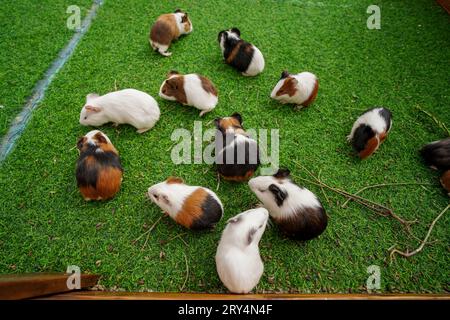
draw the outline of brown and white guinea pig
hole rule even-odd
[[[442,170],[450,170],[450,138],[446,138],[441,140],[432,142],[424,146],[420,151],[422,157],[427,165],[435,169]]]
[[[315,194],[305,188],[299,186],[290,179],[290,171],[287,169],[280,169],[272,176],[261,176],[253,178],[249,182],[249,187],[268,210],[270,215],[281,231],[289,237],[300,240],[309,240],[321,235],[326,228],[328,221],[326,213],[320,201]]]
[[[354,149],[358,154],[361,159],[365,159],[373,154],[377,150],[380,145],[386,138],[391,128],[392,122],[392,114],[387,108],[381,107],[374,107],[366,111],[357,119],[352,128],[351,132],[347,137],[348,140],[352,145]]]
[[[179,224],[189,229],[198,230],[211,229],[219,222],[223,214],[223,206],[220,200],[214,192],[206,188],[198,186],[190,186],[184,183],[181,178],[174,177],[170,177],[165,181],[151,186],[148,190],[148,197],[168,215]]]
[[[219,33],[218,38],[219,44],[226,63],[230,65],[239,71],[245,76],[255,76],[264,70],[265,63],[264,58],[260,50],[255,46],[245,41],[240,38],[240,31],[236,27],[228,30],[224,30]]]
[[[151,46],[154,50],[159,52],[162,56],[169,56],[173,53],[167,51],[173,41],[177,39],[182,35],[191,33],[193,30],[192,24],[189,18],[187,13],[178,9],[173,13],[160,15],[157,20],[151,29],[150,34],[149,41]]]
[[[307,107],[315,100],[318,92],[319,84],[317,77],[313,74],[309,72],[304,72],[296,74],[291,74],[287,71],[283,71],[280,79],[272,91],[271,96],[272,99],[279,101],[284,104],[295,104],[298,108]]]
[[[257,169],[260,163],[259,149],[256,141],[248,136],[242,126],[242,118],[239,113],[235,113],[229,117],[219,118],[215,119],[215,125],[217,129],[215,144],[215,161],[217,169],[220,175],[226,180],[241,182],[249,179]]]
[[[189,105],[201,110],[200,116],[214,109],[218,102],[218,95],[217,90],[212,82],[207,78],[198,74],[189,74],[183,75],[176,71],[170,71],[166,79],[163,83],[160,88],[159,96],[164,99],[172,101],[176,101],[184,105]]]
[[[259,242],[265,230],[268,218],[268,211],[264,208],[258,208],[243,212],[228,220],[228,222],[223,232],[217,249],[215,258],[216,262],[216,267],[219,277],[224,285],[233,293],[248,293],[257,285],[264,271],[264,266],[259,253]]]
[[[78,140],[77,147],[80,152],[76,167],[76,177],[79,190],[86,201],[93,200],[104,200],[112,198],[119,190],[121,185],[123,170],[119,156],[117,151],[107,136],[99,130],[92,130],[83,137]]]

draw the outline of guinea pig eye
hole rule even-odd
[[[267,190],[262,189],[258,189],[258,191],[262,193],[266,191]]]
[[[87,116],[85,116],[84,119],[85,121],[87,118]]]
[[[158,200],[159,196],[155,194],[153,195],[156,200]]]

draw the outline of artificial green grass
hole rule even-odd
[[[63,0],[20,0],[14,1],[8,0],[1,3],[0,20],[0,67],[0,137],[6,133],[11,121],[20,111],[26,100],[30,96],[35,83],[41,79],[53,60],[71,37],[74,31],[67,29],[66,21],[70,14],[65,13],[69,5],[79,5],[81,12],[81,19],[86,15],[86,10],[90,8],[93,0],[79,0],[75,1]]]
[[[245,128],[280,129],[280,162],[297,176],[306,176],[295,163],[300,163],[321,176],[328,184],[354,192],[367,185],[391,182],[425,182],[433,185],[377,188],[365,191],[364,196],[394,208],[397,214],[409,220],[418,219],[412,230],[414,236],[423,238],[432,220],[449,202],[438,182],[438,174],[423,165],[417,151],[423,144],[446,137],[430,118],[414,109],[416,105],[431,112],[446,124],[450,123],[450,89],[448,85],[450,41],[448,16],[437,4],[426,0],[406,4],[401,1],[378,1],[382,11],[382,30],[366,29],[367,8],[372,2],[355,0],[318,2],[312,1],[152,1],[135,0],[128,3],[107,1],[72,58],[56,78],[14,151],[0,169],[0,186],[2,205],[0,213],[0,272],[65,271],[68,265],[78,265],[82,271],[102,274],[102,285],[130,290],[226,292],[216,273],[214,258],[216,247],[227,218],[257,205],[257,200],[246,184],[221,182],[217,194],[225,205],[225,216],[214,231],[197,233],[186,230],[164,217],[147,236],[134,241],[161,216],[161,210],[144,198],[144,193],[149,186],[171,175],[181,176],[187,183],[217,189],[216,173],[212,165],[173,165],[170,156],[172,131],[177,128],[193,129],[194,121],[202,120],[204,129],[212,127],[211,119],[238,111],[242,114]],[[366,291],[367,267],[374,264],[381,267],[381,292],[443,292],[449,289],[448,215],[444,215],[434,228],[429,246],[411,259],[398,258],[390,263],[387,250],[396,243],[401,249],[418,247],[418,242],[395,220],[379,216],[353,203],[341,209],[345,199],[326,191],[327,199],[320,189],[306,183],[321,199],[329,216],[329,226],[320,238],[304,243],[295,242],[281,236],[275,227],[267,229],[260,243],[261,254],[265,263],[265,272],[254,292],[359,292]],[[111,139],[121,154],[125,175],[120,193],[112,201],[86,203],[78,193],[74,172],[78,152],[73,148],[77,138],[92,129],[78,125],[79,110],[89,92],[105,93],[114,89],[131,87],[146,91],[155,97],[166,74],[172,68],[184,73],[197,72],[209,77],[219,89],[219,105],[201,120],[196,109],[157,99],[162,112],[161,119],[151,131],[139,136],[131,126],[100,127]],[[393,127],[389,137],[374,156],[362,162],[355,157],[345,139],[354,121],[362,111],[373,105],[384,105],[393,111]],[[266,57],[266,70],[256,78],[245,78],[223,63],[217,40],[218,31],[235,26],[240,27],[243,38],[258,46]],[[310,108],[299,112],[270,100],[269,95],[283,69],[297,72],[308,70],[318,75],[320,82],[319,97]],[[150,26],[159,14],[173,11],[177,6],[189,11],[195,31],[171,46],[172,57],[164,58],[150,51],[147,38]]]

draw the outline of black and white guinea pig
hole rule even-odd
[[[176,71],[170,71],[166,79],[161,86],[159,94],[161,98],[172,101],[176,101],[182,104],[192,106],[200,110],[200,116],[214,109],[218,102],[218,95],[217,90],[212,82],[207,78],[198,74],[189,74],[183,75]]]
[[[295,104],[298,108],[307,107],[316,99],[319,86],[318,78],[313,74],[309,72],[304,72],[296,74],[291,74],[287,71],[283,71],[280,79],[274,88],[271,94],[271,98],[285,104]]]
[[[257,208],[243,212],[228,220],[228,222],[222,234],[215,256],[216,266],[219,277],[224,285],[233,293],[248,293],[257,285],[264,271],[264,266],[259,251],[259,242],[265,230],[269,214],[265,208]]]
[[[438,141],[435,141],[424,146],[420,151],[422,157],[427,165],[435,169],[442,170],[450,170],[450,138],[446,138]]]
[[[249,186],[268,211],[270,215],[281,231],[289,237],[300,240],[309,240],[318,236],[326,229],[328,221],[326,213],[321,203],[314,193],[305,188],[299,186],[290,179],[290,171],[287,169],[280,169],[272,176],[261,176],[253,178],[249,182]]]
[[[354,149],[358,154],[361,159],[365,159],[373,154],[377,150],[380,145],[386,138],[391,128],[392,122],[392,116],[391,111],[383,107],[374,107],[366,111],[357,119],[352,128],[351,132],[347,137],[348,140],[352,145]]]
[[[173,41],[177,39],[182,35],[191,33],[193,29],[192,24],[189,18],[187,13],[178,9],[173,13],[160,15],[157,20],[151,29],[149,37],[149,41],[152,48],[159,53],[164,56],[169,56],[173,53],[167,51]]]
[[[104,200],[112,198],[119,190],[121,185],[123,170],[119,156],[117,151],[107,136],[99,130],[93,130],[78,140],[77,147],[80,152],[76,167],[76,177],[79,190],[86,201],[93,200]]]
[[[240,38],[240,31],[236,27],[228,30],[224,30],[219,33],[218,38],[219,44],[226,63],[230,65],[239,71],[245,76],[255,76],[264,70],[265,63],[264,58],[260,50],[255,46],[245,41]]]
[[[219,222],[223,214],[223,206],[216,194],[212,191],[203,187],[186,185],[181,178],[174,177],[170,177],[165,181],[151,186],[148,190],[148,197],[168,215],[179,224],[189,229],[198,230],[211,229]]]
[[[259,150],[257,143],[254,139],[250,138],[243,128],[242,123],[242,118],[239,113],[235,113],[229,117],[219,118],[215,119],[215,125],[217,129],[216,139],[215,160],[217,169],[220,175],[226,180],[241,182],[249,179],[257,169],[260,163]]]

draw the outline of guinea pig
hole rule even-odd
[[[441,184],[446,191],[447,191],[449,196],[450,196],[450,170],[448,170],[444,172],[440,179]]]
[[[218,275],[224,285],[233,293],[248,293],[257,285],[264,271],[264,266],[260,256],[258,244],[265,230],[268,218],[268,211],[264,208],[258,208],[243,212],[228,220],[227,224],[222,234],[217,250],[215,258]]]
[[[193,30],[192,24],[189,18],[187,13],[177,9],[174,13],[164,14],[158,17],[156,22],[152,27],[150,32],[149,41],[152,48],[159,53],[164,56],[169,56],[173,53],[167,51],[173,41],[177,39],[182,35],[191,33]]]
[[[181,178],[174,177],[170,177],[165,181],[154,185],[148,188],[148,197],[168,215],[179,224],[191,230],[197,230],[212,229],[220,220],[223,214],[223,206],[216,194],[212,191],[203,187],[186,185]]]
[[[291,238],[302,240],[309,240],[314,238],[323,233],[327,226],[328,221],[326,213],[321,203],[314,193],[305,188],[299,186],[290,179],[290,171],[287,169],[280,169],[272,176],[261,176],[251,179],[248,184],[250,188],[268,210],[270,215],[281,231]]]
[[[319,84],[317,77],[313,74],[309,72],[304,72],[292,75],[287,72],[289,71],[283,71],[280,79],[274,88],[271,94],[271,98],[279,101],[284,104],[295,104],[298,108],[307,107],[315,100],[318,92]]]
[[[119,190],[121,185],[123,170],[119,156],[117,151],[107,136],[99,130],[93,130],[88,133],[77,141],[77,147],[80,152],[76,167],[76,177],[79,190],[86,201],[93,200],[104,200],[112,198]]]
[[[218,95],[217,90],[212,82],[207,78],[198,74],[189,74],[183,75],[175,71],[170,71],[166,79],[161,86],[159,94],[160,97],[167,100],[176,101],[184,105],[189,105],[201,110],[200,115],[201,116],[215,108],[218,102]]]
[[[156,101],[153,97],[144,92],[133,89],[126,89],[118,91],[111,92],[102,96],[94,93],[87,95],[86,99],[86,103],[82,109],[80,115],[80,124],[87,126],[99,126],[112,121],[114,125],[123,124],[129,124],[135,127],[138,133],[142,133],[147,131],[152,128],[159,119],[160,115],[160,110]]]
[[[228,30],[224,30],[219,33],[218,38],[219,44],[226,63],[230,65],[239,71],[245,76],[255,76],[264,70],[265,63],[264,58],[260,50],[255,46],[245,41],[240,38],[240,31],[236,27]]]
[[[381,107],[375,107],[366,111],[357,119],[352,128],[350,135],[347,136],[348,141],[351,143],[354,149],[358,154],[361,159],[365,159],[373,154],[377,150],[380,145],[386,138],[391,128],[392,122],[392,114],[387,108]]]
[[[442,170],[450,170],[450,137],[445,139],[444,139],[430,143],[424,146],[420,151],[422,157],[427,165],[435,169]]]
[[[242,126],[242,118],[239,113],[235,113],[229,117],[219,118],[215,119],[215,125],[218,131],[216,135],[215,161],[218,172],[225,180],[240,182],[248,180],[254,173],[260,164],[259,149],[256,141],[248,136]]]

